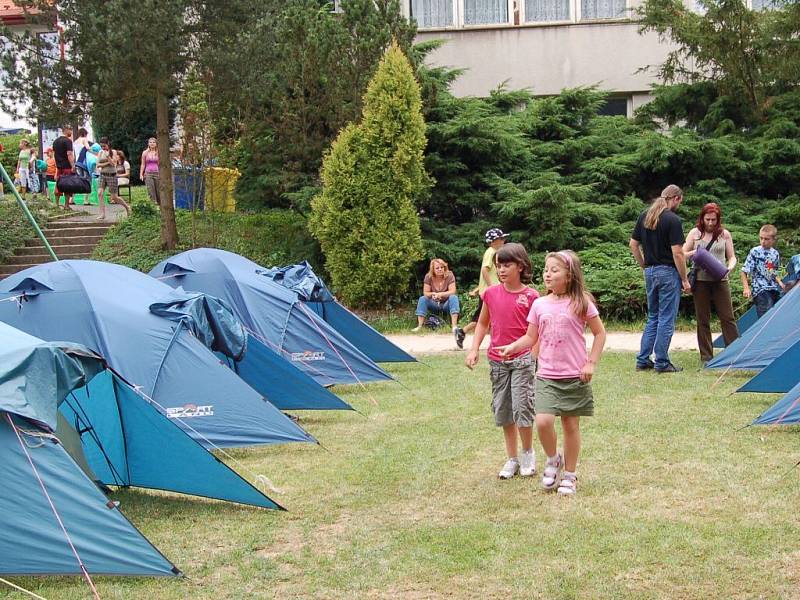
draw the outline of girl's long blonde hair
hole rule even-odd
[[[660,197],[656,198],[652,203],[645,216],[644,223],[645,228],[651,230],[655,229],[661,216],[669,207],[668,201],[672,199],[683,195],[681,188],[676,185],[672,184],[666,187],[662,192]]]
[[[596,302],[594,297],[587,291],[579,257],[573,250],[563,250],[556,252],[551,252],[546,255],[545,262],[551,258],[560,262],[565,268],[567,272],[567,285],[566,292],[570,300],[570,305],[574,313],[580,317],[585,319],[588,311],[589,305]]]

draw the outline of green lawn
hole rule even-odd
[[[463,353],[424,358],[424,364],[391,366],[399,382],[335,390],[362,413],[302,413],[302,422],[325,446],[294,445],[234,452],[251,474],[265,474],[282,492],[272,496],[290,510],[273,512],[190,498],[135,491],[116,492],[124,513],[188,576],[180,581],[96,578],[101,597],[162,599],[321,598],[786,598],[800,591],[800,521],[797,517],[800,469],[790,470],[800,456],[797,429],[737,428],[749,422],[778,396],[730,394],[745,378],[734,374],[715,386],[717,374],[695,371],[696,355],[688,353],[674,356],[688,370],[679,376],[634,372],[631,354],[606,353],[594,385],[597,416],[585,420],[578,498],[562,498],[539,490],[539,478],[501,482],[495,476],[503,461],[501,435],[491,422],[485,357],[472,374],[462,366]],[[80,579],[18,579],[13,580],[49,599],[85,599],[89,590]]]

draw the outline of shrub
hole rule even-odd
[[[311,231],[320,241],[333,287],[346,303],[363,306],[384,306],[399,290],[407,291],[414,263],[422,256],[419,218],[414,203],[428,190],[429,180],[423,166],[423,152],[425,145],[425,127],[421,112],[420,91],[409,62],[397,46],[393,45],[381,61],[365,95],[362,123],[345,126],[324,161],[322,170],[323,192],[312,201]]]

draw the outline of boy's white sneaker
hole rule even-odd
[[[509,458],[503,467],[498,474],[499,478],[504,480],[513,478],[519,470],[520,464],[517,458]]]
[[[557,453],[555,457],[548,457],[545,466],[543,474],[542,483],[543,488],[547,490],[553,490],[557,488],[561,480],[561,473],[563,469],[563,460],[562,455]]]
[[[523,477],[530,477],[536,474],[535,453],[533,449],[527,451],[523,451],[519,461],[520,465],[519,474]]]

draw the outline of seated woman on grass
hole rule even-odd
[[[421,330],[428,312],[443,314],[450,313],[452,329],[456,331],[460,310],[459,301],[456,290],[456,283],[454,274],[450,271],[447,263],[439,258],[434,258],[430,263],[429,272],[424,276],[423,295],[419,297],[416,313],[418,324],[412,331],[417,332]]]

